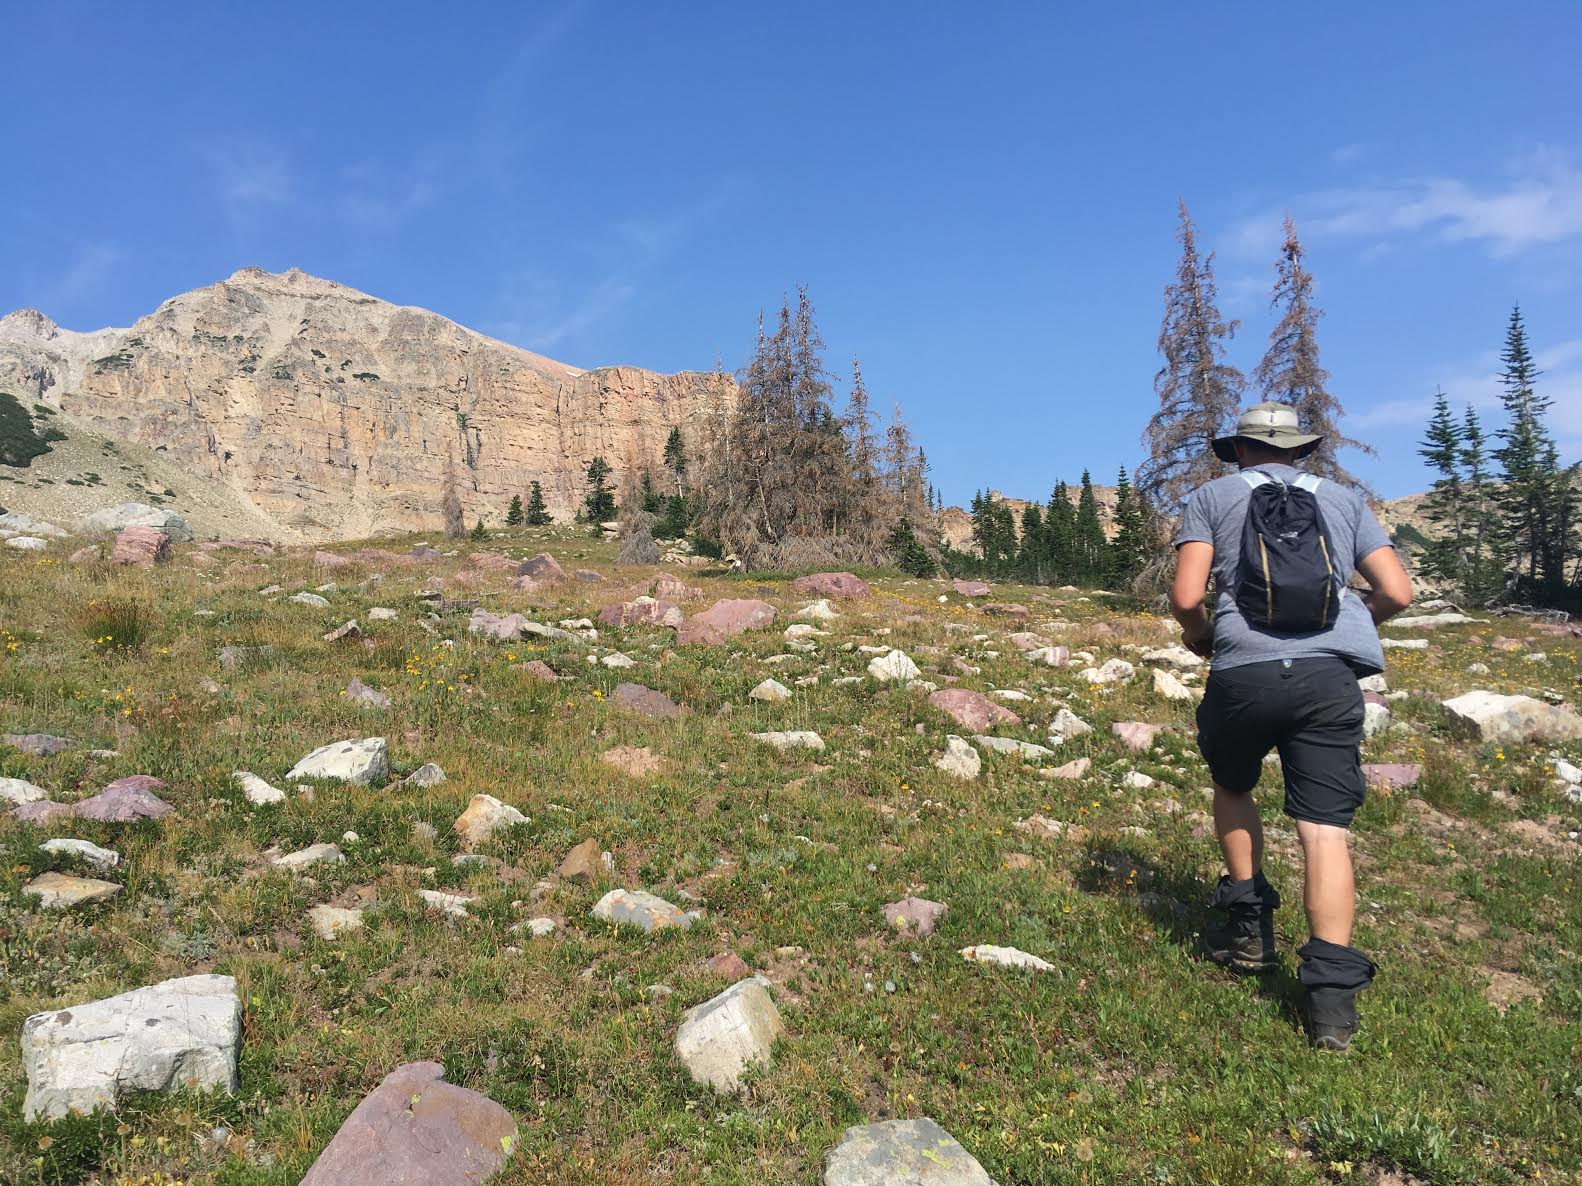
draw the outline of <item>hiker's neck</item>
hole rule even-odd
[[[1261,465],[1278,464],[1292,467],[1297,459],[1297,450],[1287,450],[1250,447],[1238,445],[1237,450],[1238,465],[1242,469],[1254,468]]]

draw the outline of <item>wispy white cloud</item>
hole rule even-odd
[[[1306,237],[1364,238],[1379,242],[1420,234],[1448,242],[1476,243],[1497,259],[1582,236],[1582,169],[1570,154],[1547,147],[1514,161],[1503,183],[1480,187],[1454,177],[1409,178],[1385,184],[1328,190],[1293,197],[1287,205]],[[1269,210],[1245,219],[1231,229],[1230,248],[1241,256],[1270,256],[1279,245],[1282,210]]]
[[[355,230],[382,233],[393,232],[441,197],[445,154],[438,149],[429,149],[405,166],[392,167],[380,161],[371,159],[349,166],[342,171],[343,191],[336,201],[337,209],[343,220]]]
[[[1435,386],[1444,390],[1457,416],[1467,404],[1477,409],[1486,429],[1491,435],[1500,427],[1500,364],[1496,352],[1492,351],[1430,372],[1423,394],[1392,399],[1348,414],[1348,419],[1358,428],[1418,428],[1426,423],[1432,412]],[[1547,418],[1565,461],[1582,460],[1582,337],[1534,351],[1534,361],[1542,373],[1537,384],[1539,392],[1552,402]]]
[[[296,185],[294,173],[288,154],[277,146],[261,142],[251,142],[227,148],[209,148],[206,153],[214,174],[216,189],[229,211],[234,214],[248,213],[260,207],[283,205],[293,200]]]
[[[56,319],[69,318],[78,304],[97,295],[108,281],[113,270],[123,257],[123,250],[111,244],[100,242],[76,241],[70,248],[63,268],[57,275],[31,284],[27,289],[27,303]]]
[[[548,351],[588,331],[632,302],[641,293],[644,282],[745,190],[741,178],[726,175],[692,201],[668,210],[635,212],[618,219],[607,227],[600,238],[619,260],[617,266],[585,286],[571,291],[539,269],[522,269],[506,275],[495,303],[500,314],[486,325],[490,333],[534,351]]]

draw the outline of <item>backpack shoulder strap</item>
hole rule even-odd
[[[1239,475],[1253,490],[1266,483],[1274,480],[1268,475],[1256,470],[1242,470]]]
[[[1304,473],[1292,483],[1296,488],[1304,490],[1310,493],[1315,493],[1323,481],[1321,477]]]

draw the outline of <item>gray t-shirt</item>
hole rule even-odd
[[[1304,634],[1270,632],[1252,628],[1235,605],[1234,593],[1241,554],[1241,540],[1251,488],[1241,475],[1226,475],[1196,489],[1185,510],[1175,543],[1204,542],[1213,545],[1212,575],[1216,594],[1213,667],[1221,669],[1271,660],[1340,656],[1361,675],[1383,671],[1383,650],[1370,614],[1357,593],[1347,589],[1335,624],[1327,630]],[[1332,557],[1345,568],[1338,576],[1349,581],[1358,561],[1377,549],[1394,545],[1359,491],[1326,479],[1316,491]],[[1301,471],[1288,465],[1266,464],[1254,468],[1289,483],[1301,476]]]

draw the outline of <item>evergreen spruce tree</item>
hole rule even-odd
[[[522,525],[524,521],[524,510],[520,494],[513,494],[505,519],[506,527],[517,527]]]
[[[1224,361],[1226,345],[1233,338],[1239,323],[1225,320],[1218,310],[1212,256],[1199,256],[1195,229],[1184,201],[1179,206],[1181,254],[1174,279],[1165,289],[1165,307],[1157,347],[1164,361],[1153,382],[1160,403],[1142,438],[1149,456],[1137,471],[1137,488],[1148,504],[1167,516],[1177,515],[1194,489],[1228,471],[1214,455],[1209,444],[1235,421],[1245,380],[1241,372]]]
[[[1487,606],[1501,591],[1504,584],[1504,562],[1497,541],[1500,533],[1499,514],[1489,468],[1486,438],[1475,410],[1468,404],[1460,430],[1460,450],[1458,461],[1462,478],[1464,543],[1460,596],[1472,607]]]
[[[470,538],[474,541],[485,541],[489,538],[482,520],[480,516],[476,521],[475,525],[470,534]]]
[[[688,500],[683,494],[674,494],[665,500],[663,512],[651,533],[657,538],[676,539],[684,537],[691,526],[691,513]]]
[[[1341,434],[1338,425],[1344,414],[1340,401],[1327,390],[1328,373],[1320,365],[1316,329],[1323,312],[1313,304],[1313,278],[1303,265],[1303,252],[1293,220],[1285,218],[1285,239],[1276,265],[1277,277],[1271,296],[1271,306],[1283,311],[1279,321],[1270,335],[1267,351],[1252,377],[1266,400],[1289,404],[1297,410],[1303,431],[1324,435],[1323,443],[1305,460],[1304,468],[1317,476],[1355,486],[1363,486],[1339,463],[1338,452],[1344,446],[1372,455],[1373,448]]]
[[[600,524],[614,519],[617,511],[615,496],[608,484],[612,469],[602,456],[596,456],[589,464],[585,473],[586,491],[583,506],[585,519],[597,528]]]
[[[662,498],[654,487],[650,471],[645,467],[641,474],[639,497],[641,507],[644,512],[650,514],[658,514],[662,508]]]
[[[1075,566],[1080,584],[1102,586],[1109,579],[1109,547],[1098,512],[1097,503],[1089,472],[1084,469],[1076,514],[1074,538]]]
[[[1418,451],[1436,476],[1423,505],[1424,516],[1439,530],[1422,551],[1419,562],[1423,572],[1460,588],[1466,576],[1465,502],[1462,479],[1464,442],[1462,429],[1450,412],[1448,400],[1443,391],[1438,389],[1435,396],[1434,411]]]
[[[552,523],[552,518],[547,509],[540,482],[535,480],[530,483],[529,497],[525,513],[525,523],[530,526],[543,526]]]
[[[1021,519],[1021,536],[1018,553],[1017,566],[1018,574],[1022,579],[1032,583],[1043,583],[1047,574],[1047,540],[1044,528],[1042,508],[1035,501],[1023,511]]]
[[[1535,384],[1540,374],[1529,349],[1519,306],[1513,309],[1502,354],[1501,399],[1510,421],[1498,435],[1503,443],[1494,453],[1502,468],[1502,480],[1498,499],[1517,576],[1522,579],[1532,595],[1551,604],[1561,600],[1567,584],[1567,566],[1576,553],[1576,467],[1560,467],[1557,447],[1545,419],[1552,402],[1537,392]]]
[[[671,474],[674,482],[674,494],[685,496],[688,462],[685,443],[680,428],[676,426],[671,428],[664,447],[662,458],[664,464]]]
[[[1110,567],[1111,579],[1117,589],[1129,590],[1140,575],[1147,558],[1146,512],[1130,482],[1126,469],[1121,467],[1118,474],[1115,513],[1116,536],[1110,546]]]
[[[1044,519],[1049,577],[1050,583],[1061,584],[1073,583],[1076,576],[1076,510],[1072,502],[1066,482],[1058,481],[1053,489]]]
[[[933,556],[917,537],[910,520],[902,516],[896,523],[886,541],[886,547],[896,567],[907,574],[919,577],[930,577],[936,574],[937,566]]]

